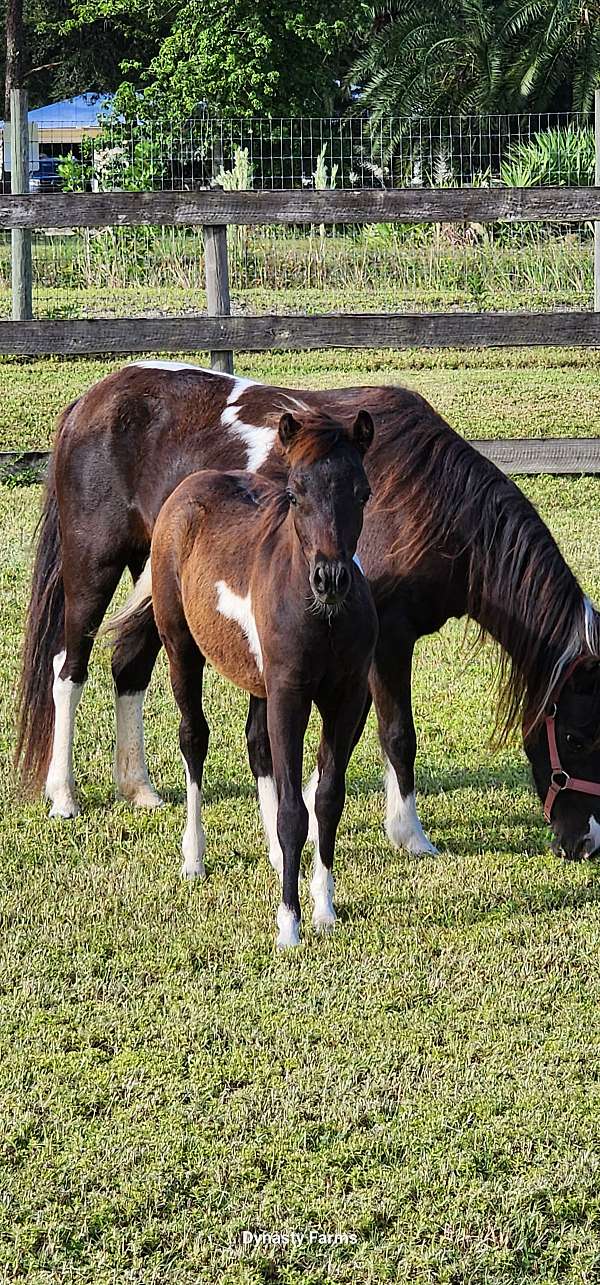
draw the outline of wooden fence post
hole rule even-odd
[[[204,229],[204,240],[207,311],[209,316],[229,316],[231,312],[229,284],[227,238],[227,225],[207,225]],[[233,374],[233,352],[227,350],[211,351],[211,365],[213,369],[229,374]]]
[[[600,311],[600,221],[594,221],[594,311]],[[594,97],[595,148],[595,186],[600,188],[600,89],[596,89]]]
[[[33,315],[32,300],[32,253],[31,230],[22,228],[13,228],[11,234],[12,258],[12,317],[14,321],[30,321]],[[11,139],[11,189],[13,194],[29,193],[29,139],[27,91],[22,89],[12,89],[10,95],[11,119],[10,123]]]

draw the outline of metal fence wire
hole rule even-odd
[[[62,172],[61,186],[106,190],[194,190],[217,184],[233,187],[282,189],[300,187],[386,187],[489,184],[538,185],[558,183],[568,185],[593,182],[593,119],[573,113],[541,113],[522,115],[450,116],[409,118],[391,117],[376,123],[364,117],[324,118],[212,118],[201,115],[175,127],[162,122],[129,124],[109,117],[91,129],[47,121],[39,130],[39,152],[44,162],[54,158]],[[52,185],[52,168],[41,174],[40,183]]]
[[[32,190],[194,190],[218,185],[227,190],[310,188],[512,186],[573,186],[594,184],[594,131],[591,119],[573,114],[395,118],[375,124],[365,118],[196,119],[177,127],[106,120],[91,130],[47,124],[39,132],[39,154],[46,161]],[[396,224],[229,228],[228,243],[233,311],[277,313],[587,308],[593,301],[593,224],[561,226],[549,223]],[[33,237],[34,316],[39,317],[82,317],[199,315],[206,309],[202,230],[182,227],[74,229],[37,231]],[[10,234],[0,235],[0,316],[10,316]]]

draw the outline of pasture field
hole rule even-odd
[[[162,657],[147,702],[147,743],[152,774],[167,802],[160,812],[146,816],[112,801],[110,766],[113,734],[108,654],[98,648],[80,711],[75,759],[84,812],[71,823],[49,823],[43,804],[17,801],[9,778],[15,683],[39,487],[0,487],[2,830],[0,974],[0,1280],[45,1285],[213,1285],[349,1285],[393,1281],[456,1285],[518,1285],[531,1281],[592,1285],[600,1279],[600,880],[595,864],[570,864],[554,859],[518,744],[492,755],[485,741],[493,723],[493,647],[474,654],[459,622],[419,646],[415,678],[421,816],[442,853],[419,861],[391,850],[383,834],[380,762],[372,719],[353,759],[337,854],[339,926],[330,939],[316,939],[307,913],[301,949],[279,956],[274,948],[275,880],[266,857],[243,740],[245,698],[211,673],[207,682],[212,739],[206,775],[207,882],[183,887],[178,876],[184,795],[173,705]],[[238,372],[300,385],[400,379],[423,391],[463,432],[479,436],[598,431],[597,386],[600,356],[591,354],[325,354],[239,359]],[[0,445],[5,448],[48,442],[56,409],[110,366],[95,361],[26,363],[0,362]],[[523,482],[591,595],[600,596],[600,481],[540,478]],[[305,1237],[295,1246],[243,1247],[246,1229]],[[353,1243],[325,1246],[318,1237],[337,1235]],[[312,764],[317,728],[311,723],[308,756]]]

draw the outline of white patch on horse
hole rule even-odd
[[[398,847],[403,847],[412,854],[427,854],[436,855],[438,851],[432,844],[424,832],[417,812],[414,791],[405,797],[401,795],[396,775],[390,762],[386,759],[386,818],[385,829],[390,842]]]
[[[309,814],[309,818],[308,841],[318,845],[318,826],[315,811],[315,797],[319,779],[319,770],[317,766],[303,789],[303,796],[304,802]]]
[[[591,857],[600,847],[600,824],[591,814],[589,820],[589,829],[586,837],[586,842],[589,841],[587,855]]]
[[[283,881],[283,856],[278,837],[277,830],[278,798],[275,781],[272,776],[257,777],[257,786],[260,810],[263,826],[269,849],[269,859],[280,880]]]
[[[333,928],[336,922],[336,913],[333,905],[334,887],[334,879],[332,871],[325,866],[321,859],[318,840],[315,847],[312,878],[310,884],[310,890],[314,904],[312,917],[314,926],[317,931],[325,932]]]
[[[279,930],[279,934],[277,938],[277,946],[281,949],[285,949],[298,946],[300,943],[300,925],[299,921],[291,909],[281,903],[277,913],[277,925]]]
[[[135,806],[152,809],[162,806],[162,801],[151,785],[148,775],[145,756],[143,722],[143,703],[146,691],[121,695],[115,689],[116,731],[116,739],[114,765],[114,782],[118,794]]]
[[[217,609],[225,617],[238,623],[248,642],[250,651],[256,663],[259,673],[263,673],[263,661],[262,650],[255,619],[252,608],[250,591],[244,598],[237,594],[223,581],[217,581],[215,587],[217,594]]]
[[[236,404],[240,397],[250,385],[250,381],[236,379],[221,415],[221,422],[224,427],[243,442],[247,450],[247,467],[249,471],[256,471],[266,460],[272,448],[276,435],[277,429],[247,424],[243,421],[240,414],[240,409]]]
[[[52,805],[50,813],[51,817],[71,818],[77,815],[79,810],[76,800],[72,766],[72,758],[75,718],[76,711],[83,691],[83,684],[76,684],[70,679],[61,679],[59,676],[66,657],[66,651],[64,650],[54,657],[53,664],[54,675],[53,694],[55,717],[52,755],[47,777],[45,792]]]
[[[148,359],[144,359],[130,363],[131,365],[151,369],[155,369],[175,371],[184,370],[191,370],[207,374],[215,375],[215,371],[191,363],[171,361],[164,361]],[[229,376],[224,377],[229,378]]]
[[[199,787],[191,778],[187,764],[184,759],[184,764],[186,780],[187,818],[181,848],[182,854],[184,859],[181,870],[182,877],[188,879],[205,878],[204,856],[206,848],[206,840],[201,817],[201,792]]]
[[[355,552],[352,560],[359,570],[363,576],[365,575],[363,567],[357,552]]]

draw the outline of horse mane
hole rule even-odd
[[[491,635],[500,645],[497,672],[499,698],[495,732],[499,741],[505,740],[526,714],[530,730],[541,722],[550,697],[566,667],[579,655],[600,659],[600,617],[585,595],[550,532],[533,505],[509,478],[459,435],[418,395],[404,393],[404,401],[393,415],[388,407],[375,441],[383,482],[374,486],[375,502],[381,511],[400,502],[405,531],[391,551],[400,557],[404,576],[433,550],[450,559],[467,559],[467,613],[478,622],[480,641]]]

